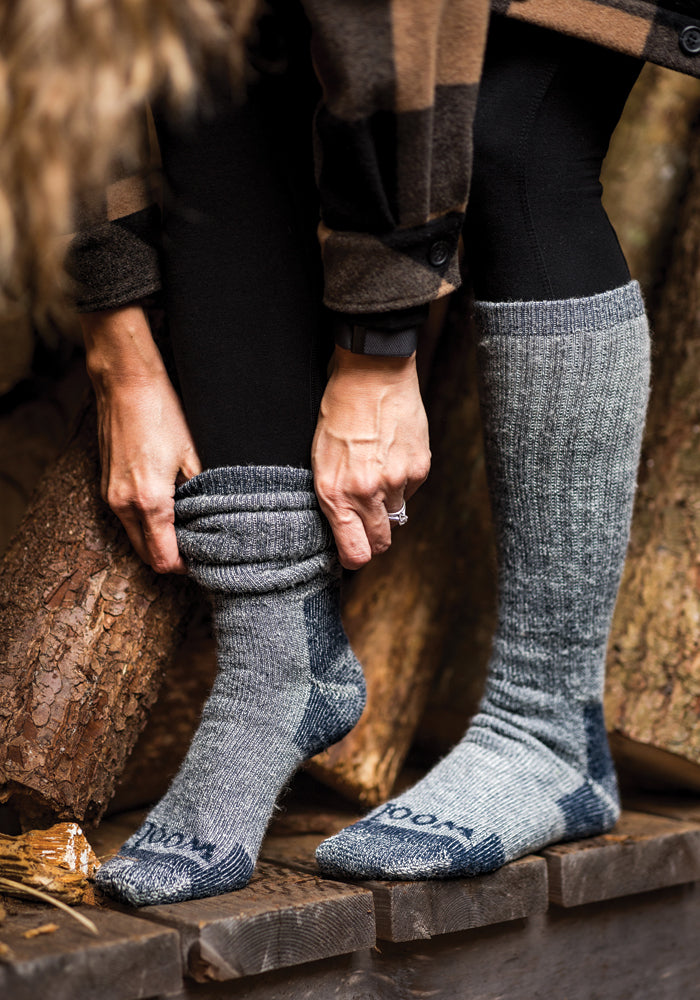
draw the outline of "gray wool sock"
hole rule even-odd
[[[324,843],[316,856],[323,872],[365,878],[433,878],[481,874],[553,842],[598,834],[612,827],[619,814],[616,779],[608,747],[602,707],[606,645],[628,539],[649,380],[648,329],[639,288],[635,283],[585,299],[476,305],[481,331],[479,358],[486,451],[499,554],[499,616],[486,691],[477,714],[462,741],[416,786]]]
[[[171,902],[219,894],[244,886],[251,876],[263,835],[280,791],[299,764],[344,736],[357,722],[364,706],[365,690],[361,669],[349,646],[339,616],[340,573],[330,530],[317,504],[310,471],[292,468],[232,467],[207,471],[184,484],[176,493],[176,524],[179,546],[193,576],[211,596],[220,669],[190,749],[168,792],[115,857],[98,869],[97,882],[104,891],[134,905]]]

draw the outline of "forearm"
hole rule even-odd
[[[133,304],[114,309],[82,314],[79,318],[86,350],[86,362],[88,373],[97,390],[128,382],[158,379],[166,374],[162,358],[152,336],[150,326],[144,310],[140,305]]]

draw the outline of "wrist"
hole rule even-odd
[[[416,357],[415,352],[407,357],[357,354],[336,344],[333,357],[333,371],[341,378],[355,378],[364,383],[371,383],[375,382],[383,384],[399,383],[416,379]]]
[[[143,309],[137,305],[113,310],[84,314],[80,318],[86,352],[86,365],[89,376],[96,389],[106,390],[129,383],[141,383],[167,376],[161,355],[152,337],[149,324]]]

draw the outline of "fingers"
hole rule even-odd
[[[403,499],[407,501],[413,496],[427,479],[431,468],[431,452],[427,448],[421,455],[417,457],[414,463],[409,476],[406,481],[403,493]]]
[[[326,503],[319,497],[321,507],[331,526],[338,550],[339,561],[344,568],[351,570],[357,570],[370,561],[372,554],[371,546],[362,520],[356,512],[350,509],[340,510]]]
[[[381,494],[376,494],[360,508],[360,514],[370,547],[372,555],[377,555],[387,550],[391,544],[391,525],[387,516],[387,509]]]
[[[202,473],[202,465],[198,455],[193,446],[185,457],[181,462],[176,481],[177,486]]]
[[[125,501],[108,496],[107,502],[122,523],[132,544],[140,558],[152,567],[156,572],[186,574],[187,567],[178,550],[174,524],[172,499],[168,505],[166,501],[149,503],[142,499]]]
[[[321,479],[317,479],[315,486],[321,508],[328,519],[337,544],[340,562],[347,569],[359,569],[374,556],[386,551],[391,543],[391,524],[387,516],[388,507],[384,499],[386,492],[384,484],[360,485],[345,489],[328,485]]]
[[[387,491],[387,495],[384,502],[386,513],[396,513],[401,509],[406,499],[405,494],[406,484],[404,483],[400,488],[394,487]],[[389,522],[391,529],[398,526],[396,523]]]
[[[157,573],[166,573],[171,572],[185,575],[187,568],[179,553],[173,521],[158,521],[149,520],[140,522],[143,535],[144,543],[148,554],[147,561]]]

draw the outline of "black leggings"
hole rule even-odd
[[[316,95],[309,68],[302,58],[291,75],[265,78],[253,87],[247,104],[236,108],[224,96],[191,126],[175,128],[159,120],[159,135],[170,196],[164,235],[166,295],[175,356],[187,416],[205,467],[245,464],[310,466],[310,447],[331,344],[320,311],[321,287],[315,232],[318,215],[311,160],[311,121]],[[610,137],[641,66],[640,62],[540,28],[495,17],[490,36],[476,124],[474,176],[465,232],[467,256],[477,299],[498,301],[582,297],[617,287],[630,279],[616,236],[601,205],[600,168]]]
[[[233,100],[225,77],[209,79],[212,92],[207,108],[192,121],[174,124],[166,114],[155,114],[166,187],[162,253],[166,308],[171,342],[186,415],[204,468],[244,464],[310,467],[310,449],[333,342],[323,323],[321,265],[316,234],[319,212],[313,165],[312,120],[319,92],[309,59],[306,22],[287,0],[262,28],[266,63],[255,75],[244,104]]]
[[[492,20],[475,123],[473,179],[465,229],[466,253],[476,298],[487,301],[525,301],[589,296],[621,286],[631,279],[618,240],[601,203],[600,170],[614,129],[643,62],[582,41],[496,15]]]

